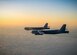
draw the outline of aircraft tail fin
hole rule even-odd
[[[48,28],[48,24],[47,22],[44,26],[44,28]]]
[[[66,24],[62,24],[64,25],[60,28],[60,31],[65,31],[66,29]]]

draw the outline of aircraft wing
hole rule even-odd
[[[44,33],[40,31],[36,31],[39,33],[37,34],[43,35]]]

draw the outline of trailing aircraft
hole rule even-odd
[[[66,24],[63,24],[61,28],[56,30],[46,29],[48,30],[43,29],[45,30],[32,30],[32,34],[38,35],[49,34],[59,34],[64,33],[68,33],[70,32],[66,30]]]
[[[38,30],[47,29],[51,29],[48,27],[48,23],[47,23],[42,27],[26,27],[23,29],[28,30]]]

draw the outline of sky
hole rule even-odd
[[[44,25],[47,21],[51,27],[54,26],[52,27],[56,27],[63,24],[67,24],[69,27],[73,27],[73,28],[77,27],[77,6],[76,8],[77,4],[77,1],[75,0],[0,0],[0,27],[2,26],[5,27],[9,26],[7,27],[12,26],[10,27],[17,26],[39,26]]]

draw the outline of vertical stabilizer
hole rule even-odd
[[[44,26],[44,28],[48,28],[48,24],[47,22]]]
[[[66,24],[62,24],[64,25],[60,28],[60,31],[65,31],[66,29]]]

